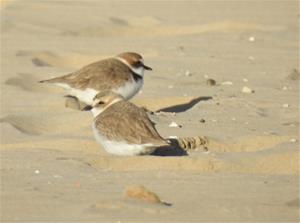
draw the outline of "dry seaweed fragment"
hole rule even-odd
[[[203,148],[207,149],[208,142],[209,142],[207,137],[203,136],[197,136],[195,137],[188,137],[180,138],[176,141],[178,141],[178,145],[183,149],[187,151],[190,150],[196,150],[198,148]]]

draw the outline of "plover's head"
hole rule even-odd
[[[152,68],[145,65],[143,60],[142,56],[136,53],[132,52],[124,52],[126,53],[122,53],[116,56],[116,58],[128,66],[134,73],[140,75],[142,78],[144,74],[144,70],[152,70]]]
[[[111,91],[104,91],[99,93],[94,97],[93,102],[93,104],[92,105],[88,105],[82,109],[86,111],[91,110],[94,116],[95,117],[101,113],[113,104],[120,101],[124,100],[124,98],[120,95]]]

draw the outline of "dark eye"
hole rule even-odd
[[[134,63],[134,67],[138,67],[142,66],[142,63],[139,61],[138,61]]]
[[[103,101],[99,101],[98,104],[101,105],[105,104],[105,102]]]

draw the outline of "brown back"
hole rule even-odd
[[[109,107],[102,113],[95,118],[95,124],[100,133],[106,137],[111,140],[121,141],[125,141],[130,144],[142,144],[151,143],[156,146],[160,146],[167,145],[166,141],[159,135],[155,128],[153,123],[148,117],[145,111],[131,103],[126,101],[121,101],[114,104]]]
[[[128,66],[127,66],[118,60],[114,58],[111,58],[103,60],[88,65],[84,67],[77,71],[67,75],[53,79],[52,83],[57,82],[65,83],[69,85],[74,88],[81,89],[92,88],[102,90],[110,90],[112,85],[117,86],[121,86],[127,81],[131,79],[131,71]]]

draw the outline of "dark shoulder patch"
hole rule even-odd
[[[143,79],[143,77],[139,75],[132,71],[132,74],[135,81],[138,82],[138,81]]]

